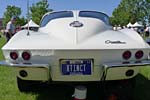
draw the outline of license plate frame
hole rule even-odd
[[[93,62],[94,62],[93,59],[60,59],[60,63],[61,71],[62,75],[91,75],[92,74]]]

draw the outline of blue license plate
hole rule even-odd
[[[68,60],[60,60],[61,70],[62,68],[62,74],[65,75],[91,75],[92,71],[93,61],[92,59],[84,59],[78,60],[74,59],[70,59]]]

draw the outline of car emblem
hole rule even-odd
[[[126,44],[126,42],[119,41],[115,41],[107,40],[106,39],[105,44]]]
[[[69,24],[71,25],[69,26],[74,27],[82,27],[84,25],[82,23],[78,21],[75,21]]]

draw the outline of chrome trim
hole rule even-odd
[[[36,68],[40,67],[38,68],[43,67],[44,67],[48,68],[49,66],[49,64],[30,64],[26,63],[28,64],[20,63],[11,63],[4,61],[0,61],[0,65],[14,67],[38,67]]]
[[[141,66],[145,66],[150,65],[150,60],[145,60],[138,62],[134,61],[127,63],[120,63],[122,62],[116,63],[104,63],[103,66],[107,65],[109,67],[128,67]]]
[[[138,63],[136,62],[125,63],[125,64],[118,62],[120,63],[104,63],[103,66],[114,67],[120,67],[118,66],[122,67],[126,67],[137,66],[143,66],[150,65],[150,60],[145,60]],[[0,65],[14,67],[47,67],[45,68],[49,67],[49,64],[35,64],[25,63],[27,64],[21,63],[11,63],[4,61],[0,61]]]
[[[121,62],[118,62],[118,63],[105,63],[103,64],[103,74],[101,78],[101,81],[105,81],[107,76],[107,71],[108,71],[108,69],[111,69],[111,68],[121,68],[122,67],[123,68],[123,67],[127,67],[127,69],[133,68],[133,69],[141,66],[142,67],[142,66],[147,66],[147,65],[150,65],[150,61],[149,60],[144,60],[139,62],[136,61],[133,61],[128,63],[121,63]],[[133,67],[135,67],[133,68]]]

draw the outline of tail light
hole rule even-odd
[[[136,52],[135,55],[136,60],[137,59],[141,59],[143,57],[144,53],[144,52],[140,50]]]
[[[128,60],[131,56],[131,52],[129,51],[125,51],[122,55],[122,57],[126,60]]]
[[[14,60],[16,60],[18,57],[18,53],[14,51],[15,52],[10,52],[10,58]]]
[[[25,51],[25,52],[22,53],[22,58],[25,60],[30,60],[31,56],[31,54],[30,53]]]

